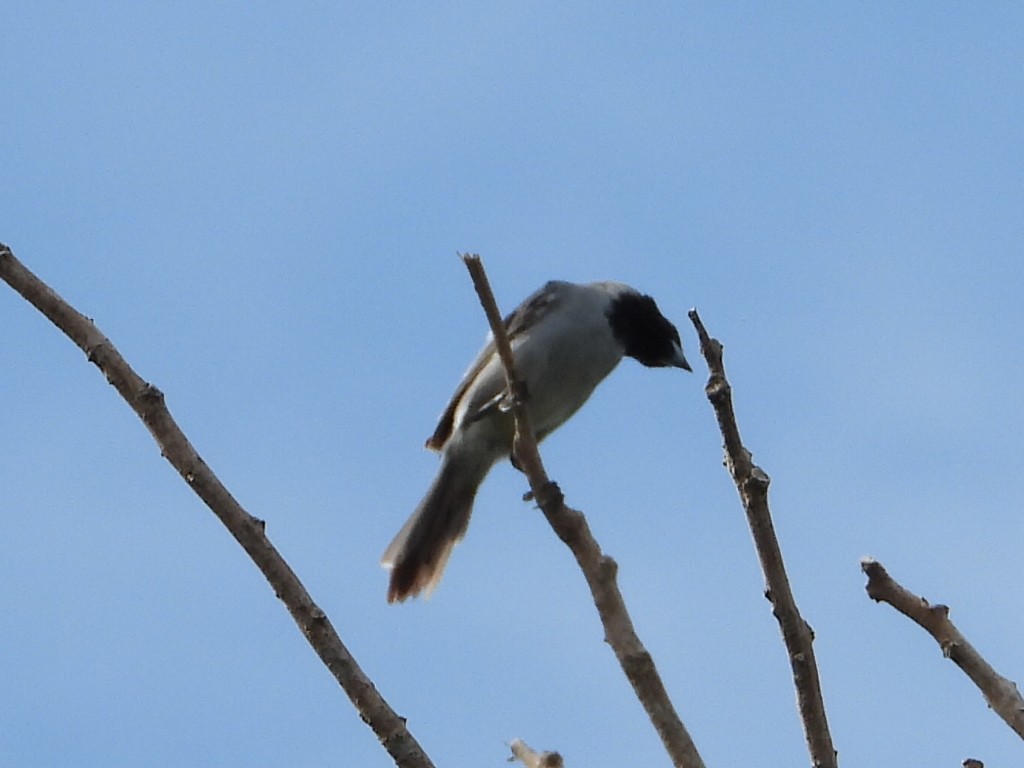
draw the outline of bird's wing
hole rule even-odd
[[[558,289],[563,284],[558,281],[549,281],[504,318],[503,323],[511,343],[522,337],[545,315],[558,303],[561,293]],[[426,441],[426,447],[440,451],[452,434],[456,412],[462,400],[481,372],[496,354],[496,346],[489,334],[489,339],[462,379],[438,422],[434,432]],[[498,405],[505,393],[501,392],[491,396],[472,413],[466,416],[468,421],[479,419],[485,412]]]

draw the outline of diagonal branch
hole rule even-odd
[[[166,458],[190,487],[222,522],[254,562],[287,608],[304,636],[347,694],[362,718],[373,730],[397,765],[409,768],[432,768],[433,764],[407,729],[404,720],[392,710],[346,648],[324,612],[317,606],[297,576],[265,535],[265,523],[246,512],[202,459],[174,420],[165,404],[162,392],[142,379],[89,319],[77,311],[18,261],[6,245],[0,244],[0,277],[51,321],[86,353],[88,360],[96,365],[148,428]]]
[[[869,597],[877,602],[886,602],[927,631],[938,643],[944,656],[950,659],[962,669],[981,691],[990,707],[1003,719],[1018,736],[1024,739],[1024,701],[1015,683],[1000,675],[963,636],[949,618],[949,608],[944,605],[934,605],[910,592],[892,578],[881,564],[869,557],[861,560],[861,568],[868,578],[866,589]]]
[[[794,599],[769,511],[767,496],[770,479],[764,471],[753,463],[751,454],[742,444],[732,404],[731,389],[725,375],[721,343],[709,336],[696,311],[692,309],[688,314],[699,335],[702,352],[709,366],[710,376],[706,389],[706,394],[714,409],[724,440],[727,465],[739,492],[753,537],[766,582],[765,596],[771,603],[787,649],[798,697],[798,705],[812,762],[816,768],[835,768],[838,762],[828,726],[813,648],[813,631],[800,614]]]
[[[609,643],[660,737],[674,765],[680,768],[703,768],[704,764],[689,734],[672,705],[652,658],[636,634],[616,580],[617,565],[613,559],[604,554],[594,538],[582,513],[566,506],[560,488],[547,477],[538,451],[536,437],[530,422],[523,383],[517,377],[511,349],[503,323],[479,256],[466,254],[462,258],[468,269],[488,319],[498,352],[505,367],[507,385],[512,398],[516,429],[513,451],[516,461],[528,478],[533,496],[558,536],[571,550],[582,570],[593,595],[605,632],[605,640]]]

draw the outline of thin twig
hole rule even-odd
[[[19,262],[7,246],[0,244],[0,277],[48,318],[86,353],[88,360],[97,366],[149,429],[165,457],[190,487],[222,522],[258,567],[291,614],[302,633],[352,701],[361,717],[372,729],[398,766],[413,768],[432,768],[432,763],[406,727],[404,720],[392,710],[346,648],[324,612],[317,606],[297,576],[265,535],[265,523],[246,512],[202,459],[172,417],[165,404],[162,392],[141,378],[90,320],[76,310]]]
[[[1024,701],[1015,683],[999,674],[964,637],[949,618],[949,607],[939,604],[930,604],[927,600],[912,593],[893,579],[882,565],[870,557],[861,560],[861,568],[868,578],[866,589],[868,596],[877,602],[885,602],[926,630],[939,645],[944,656],[958,665],[981,691],[989,705],[1019,737],[1024,738]]]
[[[710,370],[710,377],[706,387],[706,394],[714,409],[724,441],[727,465],[739,492],[766,581],[765,596],[771,603],[787,649],[797,692],[798,706],[812,763],[817,768],[836,768],[837,760],[827,721],[813,648],[813,631],[800,614],[793,596],[769,510],[767,495],[770,479],[764,471],[753,463],[751,454],[742,444],[732,404],[731,389],[725,375],[721,343],[709,336],[695,309],[688,314],[698,333],[702,351]]]
[[[637,636],[616,581],[617,563],[602,552],[591,532],[583,514],[565,505],[563,496],[557,485],[548,478],[539,454],[527,407],[528,389],[516,378],[514,361],[503,323],[479,256],[467,254],[462,256],[488,318],[497,349],[505,366],[507,386],[511,393],[516,424],[516,435],[513,449],[517,464],[527,476],[533,496],[560,539],[569,546],[583,572],[596,604],[605,632],[605,640],[609,643],[660,737],[674,765],[680,768],[703,768],[704,764],[691,738],[671,702],[651,656]]]

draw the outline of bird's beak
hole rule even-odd
[[[692,368],[686,359],[679,345],[674,345],[675,356],[671,363],[672,366],[680,368],[689,372],[692,372]]]

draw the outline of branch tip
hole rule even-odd
[[[866,588],[869,597],[878,602],[884,602],[916,623],[933,637],[944,656],[957,664],[979,689],[990,706],[1018,736],[1024,737],[1024,700],[1013,683],[998,673],[966,639],[949,618],[949,607],[943,604],[930,604],[924,597],[914,594],[893,579],[881,564],[869,558],[862,558],[860,565],[869,578]]]

